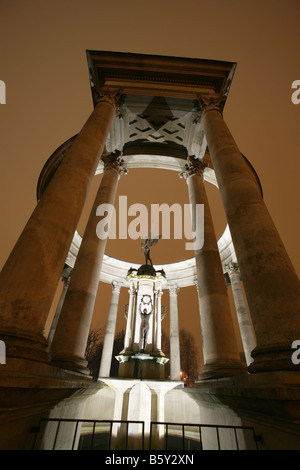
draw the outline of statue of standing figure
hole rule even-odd
[[[159,237],[152,237],[144,239],[144,241],[142,241],[141,246],[144,250],[145,262],[146,266],[148,263],[148,261],[150,265],[153,266],[152,259],[151,261],[150,254],[150,248],[151,246],[155,246],[158,242],[162,235],[157,236]]]
[[[139,348],[140,352],[145,352],[145,351],[147,344],[148,335],[149,329],[149,320],[151,315],[153,311],[152,299],[150,295],[146,294],[144,296],[143,294],[139,307],[139,312],[141,316],[140,335],[140,339]]]

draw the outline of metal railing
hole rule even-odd
[[[237,451],[243,448],[259,450],[258,442],[261,442],[261,437],[256,434],[254,428],[250,426],[218,425],[181,423],[161,422],[151,422],[150,433],[150,440],[149,449],[152,449],[154,430],[153,428],[156,427],[156,434],[160,427],[164,427],[163,432],[161,432],[161,442],[164,450],[204,450],[209,448],[221,450],[229,446],[231,450],[234,450],[234,444]],[[224,435],[224,431],[228,432]],[[208,431],[214,431],[211,433]],[[156,441],[158,440],[156,436]]]
[[[144,445],[145,425],[144,421],[104,420],[44,418],[43,418],[41,419],[38,427],[32,429],[34,436],[32,450],[43,448],[50,450],[65,449],[72,450],[76,449],[81,450],[95,449],[99,448],[102,450],[111,450],[114,438],[118,432],[118,439],[122,446],[122,450],[128,450],[130,446],[130,440],[140,441],[139,450],[144,450]],[[138,426],[140,430],[135,429],[134,435],[130,437],[129,428],[134,425]],[[101,444],[95,442],[97,436],[107,437],[102,440]],[[56,429],[45,430],[47,425],[56,424]],[[59,432],[63,432],[63,446],[60,442]],[[68,429],[63,425],[70,425]]]
[[[262,438],[256,434],[254,428],[249,426],[239,426],[185,423],[155,422],[150,422],[150,433],[145,437],[145,423],[141,421],[108,420],[71,419],[49,418],[40,419],[39,426],[32,429],[33,439],[32,450],[39,449],[56,450],[60,449],[73,450],[161,450],[215,450],[236,449],[259,450],[258,444]]]

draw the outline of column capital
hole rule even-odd
[[[61,277],[63,282],[66,287],[69,285],[73,269],[74,268],[69,267],[65,267],[63,271],[62,272]]]
[[[114,280],[113,282],[112,280],[111,287],[113,292],[121,293],[120,292],[120,290],[122,286],[122,283],[118,282]]]
[[[223,105],[225,101],[225,96],[211,96],[205,97],[198,95],[196,100],[194,100],[195,113],[195,117],[193,122],[194,124],[198,124],[203,116],[209,111],[214,110],[219,111],[222,115],[222,111]]]
[[[169,285],[168,287],[170,296],[176,297],[180,289],[176,284],[172,285]]]
[[[115,108],[117,116],[120,118],[123,118],[123,114],[120,108],[123,104],[125,95],[122,92],[122,90],[111,90],[103,87],[99,88],[95,87],[93,89],[93,96],[97,104],[101,102],[106,102],[110,104]]]
[[[128,173],[124,160],[122,158],[121,152],[117,151],[115,153],[108,155],[102,155],[101,159],[104,165],[104,172],[108,169],[112,169],[116,171],[119,175],[126,174]]]
[[[135,295],[137,292],[137,290],[135,286],[134,285],[130,285],[128,292],[130,295]]]
[[[238,263],[231,261],[230,262],[224,265],[224,269],[229,275],[234,274],[240,274]]]
[[[181,178],[185,178],[187,180],[190,176],[199,175],[203,177],[204,179],[204,172],[207,167],[201,160],[197,160],[197,159],[193,157],[188,157],[188,161],[185,165],[185,170],[180,173],[179,175]]]

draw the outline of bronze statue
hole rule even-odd
[[[148,337],[149,327],[149,323],[150,315],[152,314],[153,310],[152,299],[150,295],[146,294],[142,297],[139,307],[139,312],[141,316],[140,334],[139,351],[140,352],[144,353],[146,349]]]
[[[152,259],[151,261],[150,254],[150,248],[151,246],[155,246],[158,242],[162,235],[157,236],[159,237],[154,237],[152,238],[150,234],[150,238],[147,238],[142,241],[141,246],[144,250],[145,262],[146,266],[148,263],[149,262],[151,266],[153,266]]]

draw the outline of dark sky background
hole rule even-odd
[[[45,162],[56,148],[79,131],[93,109],[86,57],[86,49],[126,52],[221,60],[237,62],[237,67],[223,116],[239,147],[257,171],[264,191],[264,198],[298,274],[300,270],[299,176],[300,172],[299,143],[300,105],[291,103],[292,81],[300,79],[299,28],[300,4],[299,0],[187,0],[183,1],[173,0],[115,0],[110,2],[99,0],[0,0],[0,79],[5,81],[7,89],[7,105],[0,105],[0,212],[1,228],[0,265],[1,269],[36,204],[36,186],[40,172]],[[161,170],[133,170],[120,180],[118,195],[128,194],[129,203],[173,202],[188,203],[187,184],[174,173]],[[195,287],[181,290],[178,297],[180,326],[192,331],[200,347],[199,313]],[[180,244],[163,241],[152,252],[154,264],[171,263],[188,257]],[[106,251],[109,255],[142,264],[143,258],[139,241],[125,245],[109,241]],[[217,234],[221,236],[226,224],[218,190],[206,184]],[[110,286],[101,284],[94,315],[93,326],[104,326],[110,299]],[[121,289],[118,329],[125,327],[124,304],[128,302],[128,289]],[[96,177],[87,204],[91,204],[92,197],[101,177]],[[163,303],[168,307],[168,292],[163,295]],[[164,330],[169,330],[167,316],[164,322]],[[84,216],[79,229],[84,229]]]

